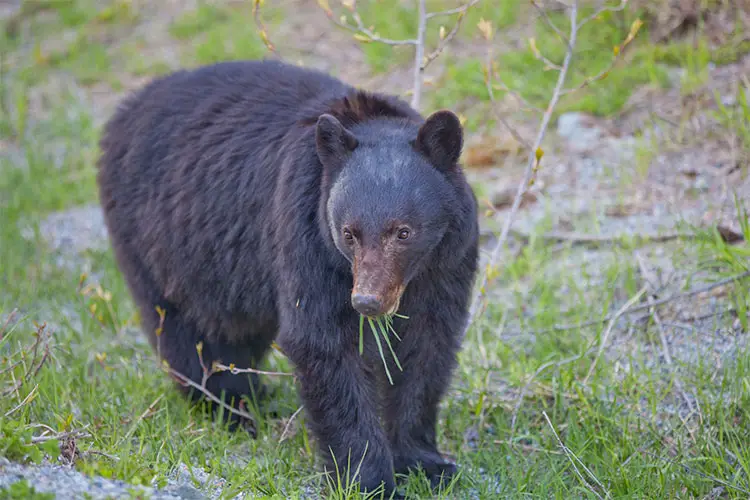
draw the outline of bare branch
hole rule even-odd
[[[230,412],[251,422],[255,422],[254,418],[248,412],[234,407],[221,400],[204,386],[195,382],[191,379],[170,367],[166,369],[172,376],[176,378],[179,383],[185,386],[189,386],[199,391],[203,394],[210,400]]]
[[[480,0],[472,0],[456,8],[435,12],[425,14],[427,20],[432,19],[436,17],[448,16],[456,14],[462,14],[466,12],[470,8],[477,4]]]
[[[458,17],[451,31],[442,37],[435,49],[423,58],[421,70],[424,71],[430,63],[436,59],[444,50],[447,45],[454,39],[460,28],[464,15],[463,11]]]
[[[457,34],[466,11],[482,0],[471,0],[457,8],[436,12],[428,13],[426,7],[426,0],[418,0],[417,31],[416,38],[399,40],[383,38],[365,25],[356,9],[355,1],[345,2],[344,6],[348,9],[355,24],[348,23],[345,15],[338,18],[328,4],[328,0],[318,0],[319,5],[334,24],[353,33],[356,40],[366,43],[381,43],[392,46],[415,45],[411,107],[419,111],[425,69],[441,54]],[[458,14],[458,18],[450,32],[446,35],[442,35],[435,49],[426,54],[426,40],[427,24],[429,20],[441,16],[446,16]],[[266,32],[261,26],[261,37]]]
[[[488,270],[496,265],[500,252],[505,246],[512,223],[521,204],[523,196],[528,188],[537,169],[541,158],[541,144],[544,138],[555,107],[559,99],[571,62],[577,35],[577,1],[573,1],[570,16],[571,21],[570,42],[553,93],[543,117],[536,138],[530,151],[527,164],[523,178],[518,187],[516,195],[498,240],[490,255]],[[488,279],[488,273],[484,272],[482,276],[477,295],[473,301],[466,329],[470,326],[479,307],[479,303]]]
[[[583,19],[579,24],[579,29],[585,25],[594,19],[606,12],[618,12],[624,10],[627,5],[628,0],[623,0],[616,6],[607,6],[603,5],[599,7],[596,12]]]
[[[561,66],[553,62],[541,53],[541,52],[536,45],[535,37],[534,39],[533,37],[529,39],[529,44],[530,48],[537,59],[545,64],[546,68],[544,69],[553,69],[558,71],[562,70]]]
[[[679,239],[693,239],[697,236],[687,233],[679,233],[651,234],[645,233],[641,234],[637,233],[631,234],[626,233],[613,235],[595,235],[570,232],[557,232],[553,231],[539,235],[539,238],[550,241],[569,242],[574,244],[591,245],[597,245],[607,243],[617,243],[628,238],[638,241],[651,243],[672,241]],[[531,235],[516,229],[512,229],[511,234],[523,240],[529,240]]]
[[[358,13],[355,11],[352,12],[352,16],[357,26],[353,26],[336,18],[334,12],[328,7],[324,5],[323,9],[329,19],[335,24],[355,34],[355,38],[364,42],[377,42],[392,46],[411,45],[417,45],[418,41],[414,39],[394,40],[381,37],[366,27]]]

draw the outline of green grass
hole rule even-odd
[[[52,74],[61,72],[72,76],[83,86],[105,81],[116,87],[120,84],[112,74],[115,64],[109,51],[108,41],[129,31],[139,19],[139,13],[130,0],[117,0],[105,2],[94,2],[90,0],[62,0],[57,1],[29,2],[24,5],[34,6],[22,9],[22,15],[14,19],[14,29],[3,32],[3,45],[12,49],[25,42],[25,57],[20,57],[10,69],[24,85],[36,85],[49,80]],[[31,35],[28,40],[21,40],[20,34],[28,31]]]
[[[736,106],[725,106],[722,101],[721,97],[716,92],[715,99],[718,108],[714,115],[719,121],[723,127],[737,136],[746,156],[750,154],[750,80],[743,78],[743,80],[738,86],[737,95],[735,96]],[[746,173],[749,169],[745,167]]]
[[[173,22],[169,30],[171,35],[179,39],[188,39],[208,31],[216,25],[224,22],[230,17],[227,11],[216,6],[201,1],[196,9],[185,13]]]
[[[145,40],[139,38],[128,43],[124,44],[120,47],[118,57],[126,62],[125,68],[127,72],[137,77],[150,76],[159,76],[170,72],[174,68],[166,60],[142,56],[150,50]]]
[[[14,483],[8,487],[0,488],[0,500],[18,500],[22,499],[27,500],[54,500],[55,495],[50,493],[40,493],[35,490],[34,486],[29,484],[27,480],[23,479]]]
[[[82,81],[108,80],[119,71],[139,76],[167,71],[166,63],[136,57],[149,49],[136,40],[114,48],[96,36],[95,23],[109,23],[116,34],[136,16],[122,1],[91,10],[86,2],[53,2],[58,18],[33,32],[54,35],[51,29],[74,29],[76,38],[44,60],[25,60],[25,68],[14,67],[1,80],[0,163],[0,316],[19,308],[18,319],[0,338],[0,390],[23,383],[0,400],[0,456],[31,463],[57,458],[57,442],[33,443],[43,423],[59,433],[83,429],[91,435],[76,440],[82,455],[73,466],[81,472],[137,483],[162,485],[179,464],[200,468],[225,482],[224,499],[247,491],[272,498],[299,498],[308,487],[319,487],[313,443],[301,412],[281,442],[287,420],[299,405],[291,379],[267,377],[281,418],[259,415],[259,440],[229,432],[179,395],[138,331],[138,316],[110,251],[87,253],[89,276],[99,277],[101,288],[86,288],[92,279],[56,265],[58,259],[33,230],[48,213],[96,201],[95,167],[99,129],[89,102],[72,93],[50,94],[35,108],[30,104],[36,86],[66,70]],[[719,365],[713,357],[670,367],[661,362],[659,326],[648,320],[613,332],[601,358],[595,361],[608,323],[553,331],[552,326],[584,322],[616,311],[645,284],[633,256],[637,241],[620,241],[616,247],[599,249],[601,260],[590,261],[586,248],[544,240],[539,235],[550,228],[550,219],[541,222],[519,254],[505,257],[491,284],[505,290],[468,333],[452,388],[443,405],[439,430],[439,447],[456,458],[463,473],[437,498],[595,498],[589,487],[610,498],[704,498],[722,484],[724,498],[747,498],[750,487],[750,352],[743,347]],[[251,56],[263,49],[249,19],[206,5],[177,19],[170,32],[192,63]],[[644,83],[662,83],[664,58],[637,45],[628,63],[564,106],[605,114],[615,113],[633,89]],[[676,242],[674,266],[713,281],[747,270],[747,244],[728,245],[706,232],[696,242]],[[480,59],[451,60],[431,105],[456,109],[457,100],[486,106]],[[583,31],[572,83],[608,64],[611,48],[625,33],[613,19]],[[508,53],[498,60],[502,75],[530,99],[542,100],[552,81],[528,49]],[[715,297],[720,306],[732,306],[746,327],[750,283],[744,281],[729,287],[727,295]],[[36,374],[23,378],[34,361],[29,352],[39,326],[49,333],[50,356]],[[734,322],[730,314],[698,327],[685,341],[696,343]],[[742,132],[748,122],[744,107],[718,110],[726,126]],[[520,7],[510,1],[495,12],[484,7],[481,16],[497,14],[496,24],[518,22]],[[682,403],[676,380],[697,400],[698,411],[686,417],[669,410]],[[536,43],[550,58],[561,58],[560,49],[540,24]],[[31,484],[20,482],[0,491],[0,498],[34,498]],[[633,170],[643,179],[656,145],[643,144]],[[425,478],[413,474],[404,488],[412,497],[428,497]],[[371,63],[390,70],[392,53],[372,47]],[[595,233],[599,222],[594,216],[575,219],[574,230]],[[290,372],[288,361],[275,352],[262,368]],[[405,25],[385,23],[382,35],[397,37]],[[472,126],[487,122],[468,105],[464,110]],[[468,18],[462,36],[475,37],[476,16]],[[331,498],[356,498],[343,484]],[[690,56],[699,69],[707,58],[697,49]],[[747,206],[737,203],[738,219],[747,221]],[[614,351],[624,355],[617,363],[606,357]],[[267,23],[276,22],[275,11],[267,10]],[[25,40],[16,40],[9,50],[20,50]],[[24,69],[37,78],[16,78]],[[382,344],[383,357],[392,357],[387,344]],[[28,239],[20,236],[22,228],[32,228]],[[5,368],[23,359],[13,371]]]
[[[194,48],[184,59],[185,64],[209,64],[226,60],[257,59],[267,56],[268,50],[259,35],[254,21],[250,3],[233,7],[219,7],[201,2],[197,9],[185,13],[170,26],[170,34],[178,40],[190,40]],[[279,9],[267,3],[262,12],[264,23],[270,28],[281,19]]]
[[[73,44],[63,51],[51,55],[48,62],[51,67],[72,73],[81,84],[86,85],[108,78],[112,68],[112,62],[106,45],[92,40],[85,36],[79,36]]]

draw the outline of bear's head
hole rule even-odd
[[[387,119],[366,121],[347,128],[331,114],[324,114],[319,117],[316,127],[316,150],[324,169],[323,182],[327,197],[321,210],[333,244],[350,264],[353,277],[352,306],[361,314],[372,317],[396,313],[401,297],[410,281],[428,266],[440,264],[429,258],[446,234],[457,204],[456,190],[449,180],[451,173],[457,168],[463,142],[463,130],[456,115],[448,111],[438,111],[429,116],[422,124]]]

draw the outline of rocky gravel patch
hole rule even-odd
[[[123,481],[85,475],[68,466],[48,464],[40,465],[26,465],[14,463],[0,457],[0,492],[17,482],[24,480],[39,493],[49,493],[54,494],[56,499],[63,500],[78,500],[82,498],[101,499],[124,498],[133,498],[139,495],[155,500],[195,500],[207,498],[186,482],[176,482],[170,489],[161,489],[132,485]]]

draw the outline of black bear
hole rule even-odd
[[[326,74],[277,61],[233,61],[176,72],[153,81],[123,102],[103,130],[98,171],[100,198],[117,263],[140,310],[142,324],[153,346],[174,370],[199,383],[203,372],[195,347],[200,341],[205,365],[215,362],[255,367],[275,340],[294,366],[305,411],[329,471],[333,470],[332,452],[343,478],[358,465],[361,489],[395,491],[394,474],[421,467],[431,480],[451,477],[457,466],[440,455],[436,441],[437,408],[449,385],[465,327],[478,261],[477,201],[459,164],[464,135],[458,118],[449,111],[437,111],[426,119],[399,98],[354,88]],[[364,352],[360,352],[360,318],[390,316],[398,339],[392,345],[402,370],[387,355],[392,381],[385,379],[383,363],[373,335],[364,335]],[[262,389],[257,379],[222,372],[209,378],[207,389],[233,403]]]

